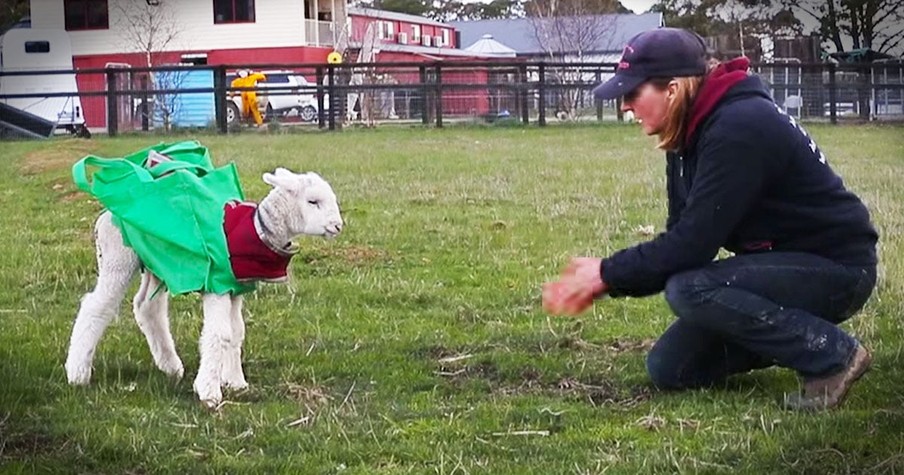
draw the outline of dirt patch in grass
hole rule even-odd
[[[435,360],[441,360],[459,353],[455,350],[451,349],[441,345],[433,345],[422,348],[419,348],[412,353],[417,358]]]
[[[64,169],[71,167],[73,163],[97,150],[100,146],[97,142],[79,139],[69,139],[52,142],[49,146],[31,152],[25,155],[20,166],[21,173],[25,175],[33,175],[50,171]]]
[[[4,434],[0,428],[0,460],[7,459],[30,458],[38,455],[54,453],[66,445],[66,442],[62,442],[56,438],[46,434],[35,432]]]
[[[656,341],[655,339],[649,338],[647,339],[621,339],[611,342],[607,345],[607,349],[617,354],[632,352],[646,352],[651,350]]]
[[[588,381],[580,381],[570,378],[564,378],[555,385],[557,393],[566,397],[581,400],[585,400],[595,406],[603,405],[616,406],[623,408],[632,408],[651,398],[653,391],[650,386],[634,386],[626,388],[619,387],[614,381],[607,379],[599,379]]]
[[[621,387],[616,381],[599,377],[589,380],[580,380],[570,377],[558,377],[554,375],[546,375],[539,369],[529,366],[522,368],[515,374],[505,374],[494,362],[484,359],[469,362],[471,354],[455,354],[445,349],[438,350],[434,349],[433,353],[438,356],[436,360],[439,367],[435,374],[442,377],[453,387],[457,388],[465,385],[471,381],[484,381],[493,393],[513,395],[539,394],[589,402],[593,406],[603,405],[624,408],[632,408],[651,398],[654,389],[648,386]]]
[[[314,384],[309,384],[287,383],[285,388],[285,392],[288,397],[303,406],[312,409],[319,407],[329,402],[332,398],[327,388]]]
[[[590,351],[606,352],[617,355],[622,353],[639,352],[644,352],[648,351],[652,348],[656,341],[655,339],[619,339],[607,342],[591,342],[584,340],[578,336],[564,336],[557,341],[557,348]]]
[[[78,191],[69,191],[71,192],[64,193],[58,196],[58,200],[65,203],[69,203],[83,200],[90,199],[88,195],[82,192]]]

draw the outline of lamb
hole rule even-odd
[[[116,315],[130,282],[141,266],[139,258],[132,249],[124,245],[122,235],[109,212],[104,212],[96,219],[95,230],[98,276],[95,288],[83,297],[73,328],[65,367],[69,384],[86,385],[90,380],[95,349],[105,329]],[[269,249],[290,257],[295,249],[291,241],[302,234],[333,238],[341,232],[343,223],[336,197],[330,185],[315,173],[297,174],[283,168],[277,168],[274,172],[263,174],[263,181],[273,187],[253,212],[253,231]],[[222,400],[222,388],[241,390],[248,386],[242,369],[241,355],[245,332],[242,310],[243,295],[203,293],[203,324],[200,340],[200,364],[193,388],[201,402],[209,408],[217,408]],[[134,315],[146,339],[157,367],[172,378],[181,379],[184,372],[183,364],[176,351],[168,321],[168,292],[157,290],[161,283],[160,278],[142,269],[139,288],[133,300]]]

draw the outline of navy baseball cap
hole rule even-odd
[[[699,35],[688,30],[673,28],[659,28],[646,31],[636,35],[628,41],[613,77],[593,89],[593,95],[599,99],[612,99],[626,95],[650,78],[692,76],[706,74],[707,67],[705,43]]]

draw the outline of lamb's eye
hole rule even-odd
[[[308,203],[315,206],[319,206],[319,201],[317,200],[308,200]]]

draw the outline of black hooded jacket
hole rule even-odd
[[[875,264],[878,235],[871,223],[868,210],[858,197],[845,188],[841,178],[832,171],[824,155],[800,125],[774,103],[757,76],[745,76],[710,101],[714,106],[699,123],[683,150],[667,154],[668,229],[652,240],[620,251],[603,260],[601,274],[611,296],[644,296],[662,291],[669,277],[683,271],[702,267],[711,262],[721,247],[737,253],[785,251],[812,253],[845,265],[866,266]]]

